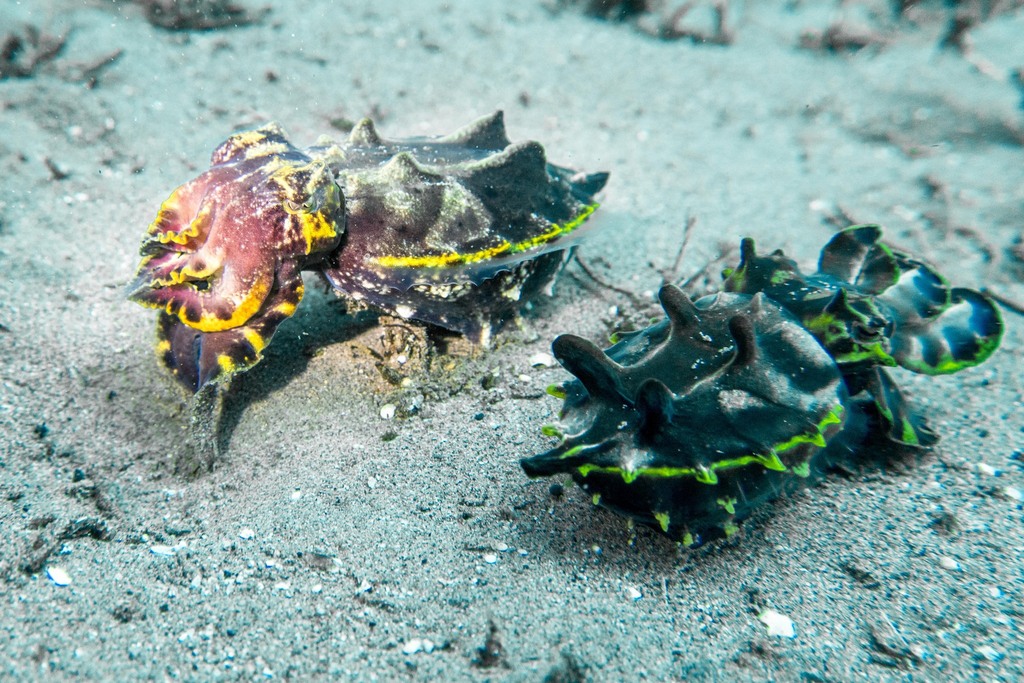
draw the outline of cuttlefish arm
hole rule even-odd
[[[293,147],[275,123],[231,137],[214,152],[212,168],[177,189],[161,207],[140,249],[142,259],[128,298],[161,311],[158,321],[158,355],[179,381],[193,392],[210,382],[223,380],[256,364],[278,325],[293,313],[303,294],[300,270],[336,249],[345,228],[343,197],[328,167]]]

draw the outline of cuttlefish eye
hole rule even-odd
[[[335,181],[316,187],[302,204],[288,198],[284,202],[284,209],[291,214],[307,213],[312,214],[327,210],[332,210],[339,205],[341,195],[340,188]]]
[[[332,181],[326,185],[316,188],[309,199],[304,206],[304,209],[309,212],[330,211],[338,207],[341,203],[341,190],[337,183]]]

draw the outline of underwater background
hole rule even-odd
[[[267,679],[607,681],[626,680],[1020,680],[1024,671],[1024,512],[1024,381],[1021,369],[1024,292],[1024,3],[1009,1],[714,2],[569,0],[378,2],[215,0],[0,0],[0,678],[14,680]],[[684,282],[695,295],[721,288],[721,268],[736,264],[741,237],[753,237],[763,252],[780,248],[809,271],[833,232],[854,223],[880,223],[892,245],[932,264],[956,285],[985,291],[1000,300],[1006,328],[1002,346],[985,365],[943,378],[893,372],[941,441],[895,461],[850,469],[758,511],[732,537],[692,550],[593,505],[569,480],[527,480],[518,460],[553,447],[541,426],[557,422],[561,403],[544,390],[570,377],[548,354],[554,337],[567,331],[603,345],[613,331],[643,326],[661,311],[654,296],[663,282]],[[193,424],[185,394],[154,357],[154,315],[126,299],[143,235],[172,190],[207,169],[211,152],[232,133],[276,120],[302,148],[325,134],[342,139],[365,116],[385,138],[442,135],[500,109],[512,142],[538,140],[552,164],[610,175],[588,233],[549,297],[541,296],[485,351],[454,338],[442,354],[389,356],[394,330],[370,314],[352,313],[313,277],[294,316],[282,323],[263,363],[236,379],[224,399],[212,471],[189,467]]]

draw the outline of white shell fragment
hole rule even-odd
[[[996,662],[1000,660],[1004,657],[1003,653],[990,646],[986,645],[978,648],[976,651],[978,655],[991,662]]]
[[[1008,499],[1019,503],[1024,501],[1024,493],[1018,488],[1010,486],[1002,488],[1002,495]]]
[[[771,609],[765,609],[757,618],[766,625],[768,636],[774,636],[790,638],[794,638],[796,634],[793,621],[787,616]]]
[[[250,540],[254,538],[255,534],[254,530],[250,528],[246,527],[239,530],[239,538],[243,540]]]
[[[381,406],[380,411],[380,416],[382,419],[389,420],[393,419],[395,417],[397,409],[396,404],[388,403]]]
[[[164,556],[173,556],[176,552],[174,547],[162,544],[156,544],[150,547],[150,552],[155,555]]]
[[[64,568],[54,566],[54,567],[47,567],[47,575],[56,586],[68,586],[71,582],[71,578]]]
[[[630,587],[626,589],[626,594],[629,599],[633,601],[637,601],[641,599],[643,595],[641,591],[635,587]]]
[[[530,366],[537,368],[537,367],[541,367],[545,368],[554,366],[556,361],[550,354],[541,352],[530,356],[529,361]]]
[[[960,569],[960,564],[956,560],[952,558],[947,556],[940,557],[940,566],[944,569],[951,571],[956,571]]]
[[[431,653],[434,649],[434,644],[430,639],[412,638],[403,645],[402,652],[407,655],[411,655],[420,652]]]
[[[981,474],[988,476],[999,476],[1001,473],[994,467],[986,463],[982,462],[978,462],[975,466],[976,471]]]

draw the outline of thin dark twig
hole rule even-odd
[[[630,290],[616,286],[605,280],[592,270],[581,257],[577,254],[575,259],[582,271],[594,282],[601,287],[617,293],[627,297],[636,308],[639,309],[646,307],[650,302],[640,297]]]
[[[179,31],[219,29],[260,23],[270,10],[266,8],[253,12],[231,0],[133,0],[142,7],[150,24],[166,29]]]
[[[123,49],[117,49],[112,52],[81,66],[81,77],[89,90],[95,88],[99,81],[100,74],[107,68],[111,66],[120,59],[123,54]]]
[[[46,63],[54,60],[62,51],[67,43],[68,35],[54,36],[45,33],[36,26],[29,25],[24,28],[23,35],[8,33],[0,43],[0,80],[8,78],[28,78],[34,75],[37,69]]]
[[[705,264],[702,268],[689,277],[676,283],[682,290],[689,291],[690,286],[699,278],[707,276],[711,268],[718,261]]]
[[[722,268],[729,260],[734,260],[737,254],[737,250],[735,245],[724,246],[720,245],[718,257],[707,263],[695,273],[689,277],[676,284],[693,297],[698,293],[693,291],[694,283],[703,277],[706,281],[711,279],[710,272],[715,268]],[[719,288],[714,286],[713,291]],[[710,293],[706,291],[703,293]]]
[[[683,20],[695,6],[695,2],[687,2],[675,10],[668,18],[664,20],[659,28],[659,37],[665,40],[689,39],[695,42],[726,46],[732,44],[735,38],[731,30],[728,26],[728,15],[729,5],[727,0],[717,0],[713,3],[714,25],[710,32],[705,32],[698,29],[687,28],[681,24]]]
[[[48,157],[44,157],[43,162],[49,171],[52,179],[58,181],[66,179],[70,176],[70,173],[59,167],[53,160]]]
[[[837,205],[834,209],[823,215],[823,220],[838,230],[858,224],[858,222],[852,214],[845,208],[841,205]]]
[[[672,281],[678,278],[679,272],[693,229],[696,224],[696,218],[688,214],[687,217],[682,240],[671,270],[671,278],[666,279],[663,274],[663,280]]]

